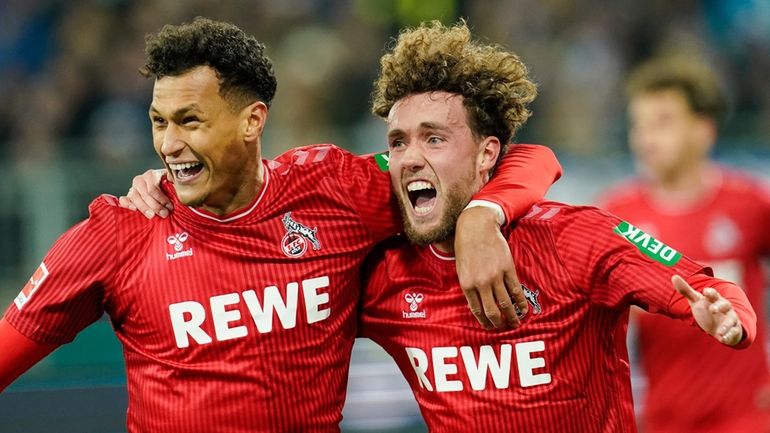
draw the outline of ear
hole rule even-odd
[[[717,140],[718,128],[717,122],[712,118],[705,116],[699,116],[696,120],[694,127],[694,132],[699,149],[702,154],[709,154]]]
[[[268,108],[266,104],[260,101],[256,101],[244,108],[245,119],[244,126],[244,141],[256,141],[261,137],[268,115]]]
[[[483,178],[486,178],[489,173],[495,166],[501,150],[501,144],[499,138],[492,136],[487,136],[481,143],[477,157],[477,166],[479,171]]]

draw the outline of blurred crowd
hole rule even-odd
[[[618,0],[609,2],[598,0],[442,0],[428,2],[409,0],[1,0],[0,9],[0,154],[4,161],[33,161],[39,165],[60,157],[89,159],[101,163],[119,164],[132,158],[152,156],[147,110],[152,83],[137,72],[143,61],[144,34],[156,31],[165,23],[179,23],[200,15],[234,22],[266,43],[280,82],[266,135],[264,155],[273,156],[292,146],[317,142],[333,142],[361,153],[384,148],[381,124],[368,111],[369,93],[383,48],[400,27],[435,17],[449,23],[465,16],[478,36],[500,43],[519,53],[541,87],[533,117],[518,140],[545,143],[562,152],[585,155],[626,151],[623,82],[629,69],[648,56],[668,54],[691,56],[709,62],[722,76],[733,108],[723,138],[738,146],[769,146],[770,140],[770,35],[770,0]]]

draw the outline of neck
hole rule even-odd
[[[227,204],[223,206],[209,206],[205,204],[201,205],[201,208],[218,216],[222,216],[230,214],[245,207],[254,200],[261,189],[264,182],[264,171],[262,162],[259,160],[254,170],[249,170],[249,174],[245,176],[241,184],[232,188],[222,194],[228,194],[229,196],[220,201]]]
[[[698,200],[708,193],[714,181],[714,176],[711,175],[712,168],[708,161],[700,161],[700,162],[683,167],[669,173],[660,176],[649,183],[649,191],[656,202],[687,205]]]
[[[444,241],[438,242],[431,244],[435,249],[443,253],[450,255],[454,255],[454,235],[448,239]]]

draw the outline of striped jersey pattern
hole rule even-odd
[[[594,208],[568,206],[552,202],[541,202],[508,233],[510,247],[530,306],[519,330],[487,331],[480,327],[469,311],[455,274],[453,259],[429,247],[421,248],[409,245],[403,238],[396,238],[374,252],[366,267],[372,272],[364,290],[358,335],[374,339],[393,357],[412,388],[431,433],[479,431],[519,431],[549,433],[625,433],[635,431],[627,352],[624,338],[630,304],[638,304],[648,310],[681,319],[677,325],[686,329],[692,322],[689,312],[673,308],[675,290],[669,278],[675,274],[687,276],[707,272],[700,264],[670,252],[653,239],[643,237],[638,231],[629,239],[622,234],[633,231],[614,216]]]
[[[129,399],[127,418],[128,432],[178,433],[339,432],[360,284],[359,267],[374,244],[401,231],[384,155],[356,156],[331,145],[317,145],[294,149],[272,161],[265,161],[264,185],[252,204],[223,218],[180,204],[168,182],[162,185],[176,207],[169,218],[147,220],[138,213],[119,208],[115,197],[101,196],[90,205],[90,217],[65,233],[55,244],[5,315],[11,325],[35,342],[59,344],[70,342],[78,332],[107,313],[123,346],[127,372]],[[474,198],[498,203],[507,216],[519,215],[541,196],[561,170],[548,149],[523,145],[508,153],[487,194],[483,190]]]
[[[715,177],[719,181],[703,198],[689,206],[677,209],[665,209],[651,199],[643,183],[634,180],[617,186],[603,198],[603,207],[637,225],[690,256],[711,266],[716,276],[735,282],[744,289],[757,313],[757,342],[746,350],[735,351],[711,343],[710,338],[693,329],[683,328],[653,315],[641,314],[635,322],[638,326],[638,346],[642,369],[649,382],[641,420],[650,431],[686,433],[770,432],[770,413],[757,407],[757,396],[770,392],[770,375],[765,348],[767,322],[763,313],[765,302],[764,291],[769,282],[760,261],[770,255],[770,196],[766,186],[744,174],[720,168]]]
[[[265,161],[265,184],[255,201],[242,210],[222,218],[178,203],[169,184],[163,186],[176,208],[169,218],[146,220],[142,215],[118,207],[114,197],[104,196],[92,202],[89,218],[64,234],[43,261],[48,274],[19,308],[12,304],[5,318],[27,337],[40,342],[67,343],[81,330],[107,312],[124,350],[129,389],[128,432],[136,433],[339,431],[350,353],[354,336],[354,314],[359,292],[359,266],[376,242],[399,231],[397,209],[392,205],[389,175],[379,169],[371,157],[356,157],[329,145],[297,149],[274,161]]]

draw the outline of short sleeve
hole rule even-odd
[[[101,317],[104,312],[105,290],[115,272],[117,245],[117,236],[114,224],[114,207],[117,202],[113,197],[103,196],[92,202],[88,218],[71,228],[58,239],[5,313],[5,319],[21,333],[36,342],[47,344],[62,344],[72,341],[77,333]]]

